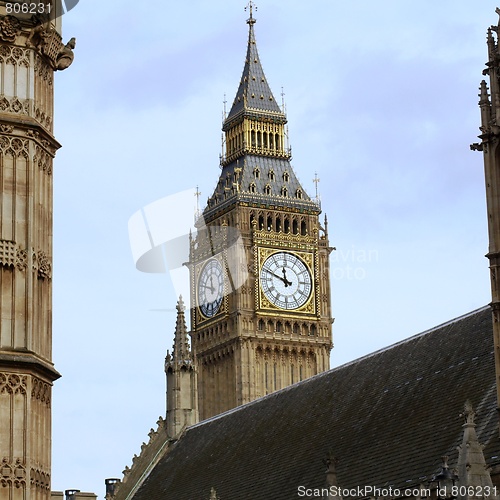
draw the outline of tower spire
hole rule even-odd
[[[251,109],[261,113],[270,114],[276,118],[278,115],[281,121],[286,122],[285,115],[278,105],[268,84],[261,64],[255,37],[254,28],[256,20],[253,16],[253,9],[256,8],[254,2],[249,2],[245,10],[250,9],[250,16],[246,23],[249,25],[249,32],[246,59],[238,90],[231,109],[223,127],[226,128],[227,123],[237,116]]]
[[[254,30],[255,21],[254,12],[257,8],[255,3],[251,0],[246,7],[250,15],[247,21],[248,27],[248,41],[245,62],[236,94],[228,113],[224,113],[222,148],[220,158],[221,176],[213,194],[208,200],[208,205],[203,213],[205,222],[210,221],[212,215],[216,216],[221,205],[228,205],[239,200],[254,203],[256,199],[268,202],[270,197],[274,199],[272,204],[296,208],[300,205],[303,209],[315,211],[319,209],[318,199],[312,200],[303,189],[290,164],[291,150],[289,146],[286,114],[275,98],[268,83],[259,57]],[[282,90],[282,101],[285,95]]]

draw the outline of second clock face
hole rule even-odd
[[[310,296],[312,289],[312,281],[311,274],[308,268],[302,260],[294,254],[285,252],[278,252],[271,255],[267,258],[262,266],[260,273],[260,282],[262,291],[266,297],[272,304],[281,309],[290,310],[298,309],[306,303]]]
[[[223,270],[220,262],[216,259],[211,259],[206,263],[201,272],[198,282],[198,302],[200,310],[205,317],[210,318],[214,316],[218,311],[222,303],[224,283]]]

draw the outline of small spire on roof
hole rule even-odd
[[[330,450],[327,458],[322,461],[327,466],[326,475],[326,485],[330,492],[326,498],[338,500],[342,500],[342,497],[340,493],[334,496],[332,487],[337,487],[339,486],[337,478],[337,474],[336,467],[339,461],[333,454],[331,450]]]
[[[175,364],[180,365],[191,365],[192,359],[189,343],[187,329],[185,319],[185,306],[181,295],[176,305],[177,313],[177,317],[172,354],[167,352],[166,364],[166,368]]]
[[[492,491],[493,486],[490,474],[488,470],[483,452],[483,446],[479,443],[476,432],[475,416],[475,412],[470,401],[466,401],[462,415],[465,421],[462,426],[463,430],[463,436],[462,443],[458,448],[459,452],[458,459],[458,472],[460,479],[460,485],[466,488],[471,487],[476,487],[483,488],[488,485]],[[485,495],[486,499],[490,495]]]
[[[480,99],[479,104],[490,104],[488,92],[488,88],[485,80],[482,80],[480,86],[480,93],[479,95]]]
[[[180,295],[177,303],[176,308],[178,312],[184,312],[185,310],[184,301],[183,303],[182,295]]]

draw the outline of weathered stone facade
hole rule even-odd
[[[64,46],[60,32],[60,17],[53,20],[43,14],[7,16],[5,3],[0,8],[0,163],[0,417],[2,424],[0,431],[0,497],[12,500],[48,500],[50,496],[51,462],[51,390],[53,382],[60,376],[52,364],[52,249],[53,159],[59,146],[53,135],[54,71],[71,65],[74,40]]]
[[[471,149],[482,151],[484,158],[489,246],[487,257],[490,263],[490,276],[492,296],[493,331],[495,342],[495,351],[497,386],[497,398],[500,406],[500,271],[500,46],[499,42],[500,26],[500,21],[498,25],[489,27],[487,35],[488,59],[483,75],[489,75],[491,98],[488,93],[487,82],[483,80],[480,87],[479,102],[481,112],[480,143],[471,144]],[[500,16],[500,8],[495,10]]]

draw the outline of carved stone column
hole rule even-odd
[[[486,81],[481,81],[479,106],[481,110],[480,143],[471,144],[471,149],[483,152],[484,161],[488,223],[489,249],[487,256],[490,263],[490,271],[492,298],[493,329],[497,388],[497,403],[500,409],[500,288],[498,283],[500,262],[500,50],[498,42],[499,25],[489,27],[487,36],[488,54],[488,61],[483,74],[489,76],[491,97],[488,93]],[[500,9],[495,10],[500,15]]]
[[[68,67],[73,58],[74,39],[64,46],[60,33],[60,19],[52,20],[42,14],[8,15],[3,1],[0,10],[0,289],[0,461],[0,497],[12,500],[50,500],[51,458],[51,386],[59,376],[52,363],[52,249],[53,157],[60,146],[53,136],[54,71]]]

